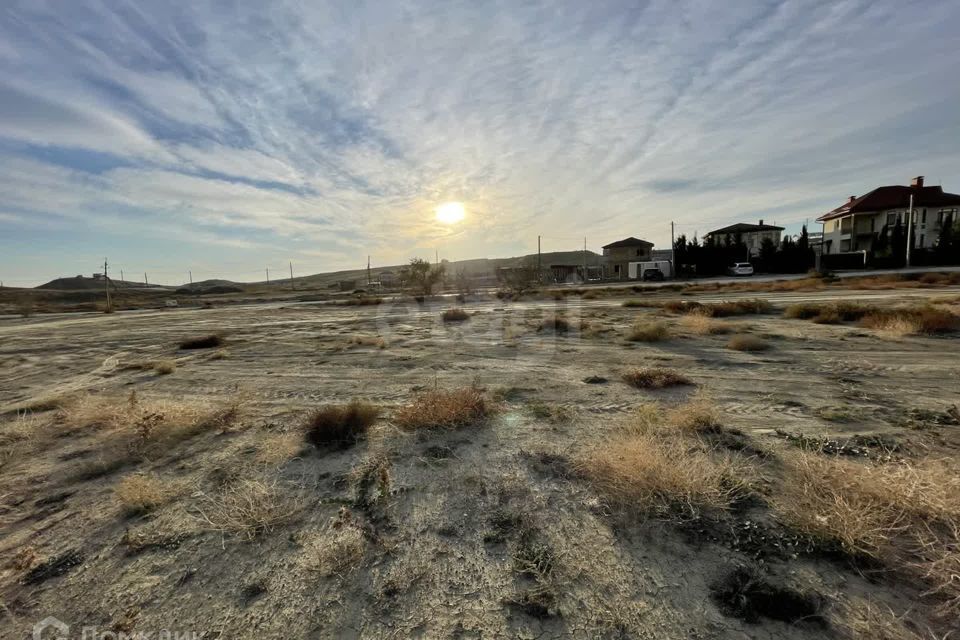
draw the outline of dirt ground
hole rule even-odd
[[[676,316],[657,308],[625,308],[623,298],[506,302],[399,302],[367,307],[288,304],[0,319],[0,414],[8,424],[53,421],[55,398],[83,396],[128,403],[131,392],[144,401],[240,407],[237,422],[100,473],[85,472],[103,457],[103,435],[96,429],[67,430],[51,439],[20,437],[0,441],[0,637],[29,637],[35,622],[52,615],[77,629],[91,627],[115,633],[193,632],[205,638],[468,637],[791,638],[857,637],[844,626],[845,606],[866,602],[903,614],[923,607],[920,588],[798,549],[776,554],[747,545],[750,517],[741,518],[739,538],[651,518],[624,518],[612,512],[564,463],[587,443],[606,434],[644,402],[678,403],[695,394],[715,403],[726,425],[771,448],[800,437],[850,444],[856,436],[882,436],[904,447],[946,446],[958,427],[937,422],[958,401],[959,353],[957,335],[889,337],[853,324],[816,324],[781,317],[783,306],[795,301],[841,299],[892,305],[909,300],[958,297],[959,288],[743,295],[772,301],[773,313],[725,318],[735,332],[759,336],[771,345],[765,352],[728,350],[729,335],[695,335]],[[414,436],[391,428],[390,412],[426,389],[484,387],[501,409],[486,425]],[[295,516],[248,537],[212,525],[208,501],[227,475],[247,473],[270,479],[297,508]],[[822,605],[809,620],[746,619],[718,607],[713,586],[740,566],[756,566],[783,588],[817,595]],[[299,429],[308,411],[320,405],[363,399],[386,409],[375,436],[345,450],[325,451],[303,447]],[[179,497],[145,514],[129,515],[115,501],[116,486],[127,476],[147,472],[181,483]],[[657,391],[634,389],[620,379],[628,369],[655,366],[682,372],[696,384]],[[365,535],[340,549],[333,572],[312,565],[314,543],[352,531],[353,521]],[[637,319],[666,322],[671,336],[657,343],[629,342],[624,337]],[[221,332],[227,344],[215,349],[180,350],[181,339]],[[540,320],[562,312],[573,328],[562,335],[536,330]],[[357,498],[366,468],[378,474],[379,500]],[[517,567],[532,548],[551,560],[536,576]],[[459,305],[472,315],[466,322],[443,323],[440,312]],[[173,373],[159,374],[148,362],[174,361]],[[682,299],[711,302],[739,297],[703,294]]]

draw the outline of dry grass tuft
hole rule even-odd
[[[114,491],[115,497],[125,512],[130,515],[140,514],[149,512],[171,500],[176,496],[180,488],[179,484],[161,479],[157,476],[152,474],[135,474],[123,478],[118,484]]]
[[[333,575],[342,576],[358,566],[362,562],[367,544],[363,532],[353,521],[348,511],[344,510],[336,520],[325,530],[306,543],[304,559],[305,565],[310,570],[317,571],[322,575]]]
[[[960,329],[960,317],[946,309],[930,306],[916,306],[891,309],[879,309],[866,314],[861,321],[861,326],[896,335],[931,334],[952,332]]]
[[[317,447],[330,446],[347,447],[352,445],[364,436],[370,427],[380,417],[380,408],[358,400],[354,400],[347,405],[327,405],[314,410],[307,419],[305,426],[305,437],[307,441]]]
[[[349,344],[355,346],[372,346],[380,349],[384,349],[387,347],[387,343],[381,336],[354,336],[350,339]]]
[[[564,334],[569,332],[571,328],[569,321],[561,315],[556,314],[548,318],[542,320],[537,327],[537,331],[558,334]]]
[[[404,406],[397,410],[393,417],[394,424],[408,430],[427,429],[446,429],[463,427],[479,423],[494,413],[495,408],[482,390],[472,387],[465,387],[457,389],[429,391],[418,396],[413,403]]]
[[[905,462],[882,465],[867,464],[795,450],[784,462],[783,480],[771,503],[779,518],[790,527],[815,539],[838,546],[848,553],[873,558],[894,569],[906,571],[931,585],[928,595],[939,601],[941,614],[955,618],[960,614],[960,507],[960,475],[955,462],[948,460],[927,460],[913,464]]]
[[[153,363],[153,371],[159,375],[169,375],[176,371],[177,367],[176,361],[172,360],[164,360]]]
[[[443,311],[441,315],[443,322],[460,322],[468,320],[470,316],[466,311],[460,308],[451,308]]]
[[[274,433],[262,437],[259,441],[259,446],[255,458],[256,462],[269,466],[279,466],[298,456],[302,449],[303,437],[298,433]]]
[[[669,337],[669,330],[665,322],[654,321],[656,322],[637,322],[631,328],[627,336],[627,340],[633,342],[656,342],[664,340]]]
[[[578,472],[591,481],[596,489],[611,505],[627,511],[648,511],[666,514],[678,510],[695,516],[702,508],[724,510],[749,490],[748,479],[754,475],[739,456],[713,451],[695,439],[678,433],[668,436],[650,431],[642,431],[614,437],[593,449],[574,463]]]
[[[214,496],[203,495],[201,504],[196,508],[200,519],[212,530],[241,536],[248,539],[252,539],[295,520],[303,510],[303,499],[278,483],[276,480],[258,479],[243,479],[227,484],[221,493]]]
[[[613,436],[591,449],[573,462],[577,471],[592,482],[598,491],[611,505],[623,510],[671,514],[697,515],[701,509],[728,509],[733,502],[751,492],[758,482],[758,472],[747,457],[715,445],[709,436],[720,430],[716,409],[703,397],[667,410],[657,403],[644,404]]]
[[[220,349],[214,353],[209,357],[214,360],[218,360],[227,359],[229,356],[229,351],[225,349]]]
[[[209,334],[209,335],[185,339],[179,343],[179,348],[187,350],[190,349],[203,349],[223,346],[226,342],[221,334]]]
[[[685,329],[697,335],[717,335],[730,333],[734,328],[730,323],[715,319],[708,315],[700,313],[694,312],[683,317],[680,322]]]
[[[377,297],[362,296],[360,297],[355,297],[346,299],[339,302],[338,304],[346,306],[375,306],[383,303],[383,298]]]
[[[683,375],[671,370],[660,368],[648,368],[646,369],[638,369],[627,372],[623,376],[624,381],[632,386],[643,389],[660,389],[674,386],[691,385],[695,384],[690,379]]]
[[[0,422],[0,448],[17,442],[28,440],[37,435],[45,423],[40,417],[29,411],[19,411],[11,418]]]
[[[764,340],[758,337],[746,334],[739,334],[731,337],[726,346],[729,349],[741,351],[748,351],[753,352],[766,350],[770,348],[770,344]]]

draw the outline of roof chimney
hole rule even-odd
[[[760,219],[759,222],[759,226],[763,226],[764,224],[764,223],[763,219]]]
[[[922,188],[924,185],[924,176],[918,176],[913,178],[911,182],[911,187]]]
[[[848,200],[848,204],[854,202],[852,201],[856,200],[857,196],[851,195]]]

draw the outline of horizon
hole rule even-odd
[[[282,276],[293,261],[295,277],[364,268],[369,254],[377,267],[400,265],[415,257],[466,260],[535,254],[540,234],[544,252],[590,250],[631,235],[669,249],[671,220],[688,237],[738,222],[780,224],[790,236],[848,198],[920,175],[952,192],[960,191],[959,86],[949,81],[960,39],[960,4],[908,5],[890,2],[799,3],[781,2],[738,3],[736,7],[651,2],[642,8],[542,3],[497,8],[424,2],[339,9],[334,5],[290,4],[265,10],[258,5],[169,7],[162,3],[23,5],[0,10],[0,278],[6,286],[29,287],[60,277],[99,272],[106,255],[115,274],[150,274],[150,283],[183,284],[188,278],[262,282],[266,267]]]

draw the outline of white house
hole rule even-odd
[[[816,219],[823,224],[823,254],[835,254],[871,250],[880,233],[889,234],[898,221],[906,228],[907,213],[910,206],[910,196],[913,196],[913,220],[912,243],[914,249],[934,248],[943,225],[948,225],[957,220],[960,209],[960,195],[947,193],[939,186],[924,186],[923,175],[912,179],[910,186],[893,185],[879,187],[860,197],[852,196],[845,203]]]
[[[704,241],[708,242],[712,238],[717,245],[726,245],[728,241],[734,242],[738,239],[745,244],[751,257],[758,256],[764,239],[768,239],[779,247],[784,228],[779,226],[764,224],[764,220],[759,220],[759,224],[739,223],[708,232],[704,237]]]

